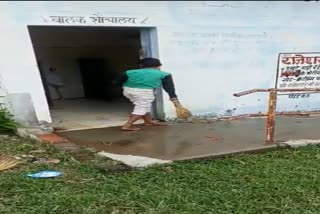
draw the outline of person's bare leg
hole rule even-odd
[[[65,99],[64,98],[64,97],[61,91],[60,87],[55,87],[57,93],[59,97],[58,99],[61,100]]]
[[[150,113],[148,113],[144,115],[143,114],[142,118],[144,121],[144,125],[149,126],[167,126],[167,124],[155,121],[152,120],[152,117]]]
[[[127,122],[123,125],[121,129],[125,131],[139,131],[140,129],[141,128],[134,127],[133,124],[135,122],[143,117],[144,116],[140,115],[131,114]]]
[[[144,115],[143,114],[142,118],[144,121],[144,123],[145,125],[150,124],[153,122],[152,119],[152,117],[150,113],[148,113]]]

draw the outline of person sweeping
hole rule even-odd
[[[129,70],[124,72],[120,80],[120,84],[122,84],[123,88],[123,95],[131,101],[134,105],[134,109],[129,118],[127,122],[123,125],[121,129],[125,131],[138,131],[141,129],[134,126],[134,123],[142,118],[144,121],[144,125],[151,126],[156,126],[167,125],[163,123],[152,121],[151,111],[152,103],[155,98],[155,89],[156,89],[162,86],[169,96],[171,101],[173,102],[177,109],[177,113],[179,112],[178,109],[184,109],[180,103],[175,92],[174,82],[171,74],[160,70],[162,65],[159,59],[153,58],[145,58],[140,61],[140,69]],[[189,111],[185,109],[185,115],[192,115]]]

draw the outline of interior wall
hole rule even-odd
[[[55,67],[58,73],[64,82],[65,86],[62,90],[63,95],[67,98],[81,98],[85,97],[82,82],[81,75],[78,64],[77,59],[85,57],[92,58],[104,58],[112,70],[113,71],[119,74],[125,70],[129,69],[137,65],[137,48],[124,47],[120,48],[83,48],[79,47],[77,48],[36,48],[37,55],[39,60],[43,63],[43,67],[45,71],[48,71],[50,67]],[[54,99],[58,97],[55,93],[51,88],[50,93]],[[116,91],[116,96],[121,96],[121,90]]]

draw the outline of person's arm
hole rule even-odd
[[[127,73],[125,72],[116,80],[116,84],[120,86],[122,86],[128,79]]]
[[[162,79],[162,85],[163,89],[167,92],[169,96],[171,101],[178,100],[178,98],[175,92],[175,88],[172,76],[171,74],[167,75]]]

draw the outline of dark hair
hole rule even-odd
[[[55,71],[57,69],[53,67],[50,67],[49,70],[51,71]]]
[[[141,59],[139,63],[140,67],[143,68],[147,68],[158,67],[162,65],[159,59],[153,58],[143,58],[145,59]]]

